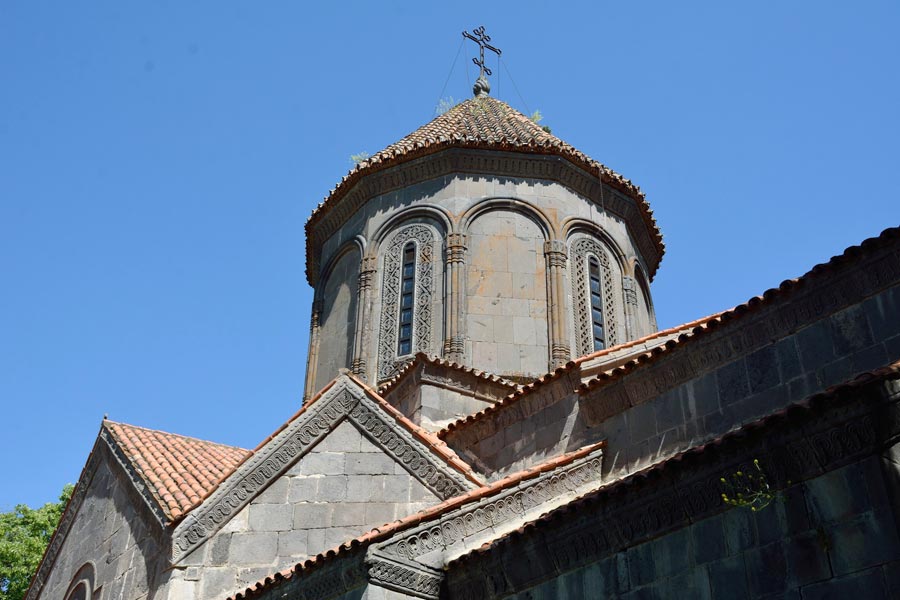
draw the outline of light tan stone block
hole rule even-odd
[[[494,326],[493,341],[500,343],[517,343],[514,320],[520,318],[505,315],[493,317]]]

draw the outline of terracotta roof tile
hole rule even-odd
[[[643,192],[629,180],[544,130],[524,115],[503,102],[491,97],[476,97],[462,102],[400,140],[355,166],[314,210],[306,224],[307,242],[307,276],[311,281],[312,231],[322,217],[349,192],[357,182],[365,176],[395,166],[399,163],[454,147],[495,150],[561,156],[591,174],[601,177],[602,181],[635,199],[641,216],[656,247],[660,261],[665,251],[662,236]],[[658,265],[650,265],[651,280]]]
[[[143,428],[106,420],[103,424],[145,483],[163,511],[170,521],[177,519],[192,508],[231,471],[251,453],[247,450],[160,431]]]
[[[435,356],[430,356],[422,352],[418,352],[411,361],[405,364],[394,376],[379,387],[378,393],[383,396],[390,392],[393,389],[409,374],[414,371],[415,366],[422,362],[455,370],[463,373],[470,374],[480,379],[513,389],[518,388],[517,384],[492,373],[486,372]]]

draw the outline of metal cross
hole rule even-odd
[[[474,35],[466,31],[462,33],[464,37],[476,42],[479,46],[480,50],[480,57],[472,59],[474,63],[480,67],[480,78],[483,78],[485,74],[489,76],[492,75],[492,71],[484,64],[484,50],[486,48],[496,53],[499,57],[501,54],[501,50],[489,44],[491,40],[490,36],[486,35],[484,25],[473,30]]]

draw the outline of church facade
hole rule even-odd
[[[27,599],[122,599],[641,598],[824,598],[856,593],[868,598],[900,597],[900,229],[890,229],[737,307],[669,330],[657,331],[649,285],[665,252],[660,232],[640,188],[488,95],[481,79],[475,95],[354,168],[316,209],[307,224],[307,277],[315,292],[303,407],[252,451],[105,420],[78,484],[27,595]]]

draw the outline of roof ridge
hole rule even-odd
[[[450,368],[458,372],[470,374],[480,379],[512,388],[519,388],[518,384],[499,375],[472,367],[434,355],[430,355],[420,351],[415,354],[412,360],[405,363],[392,377],[377,388],[377,394],[383,395],[393,390],[407,375],[413,371],[415,366],[423,363]]]
[[[142,426],[116,421],[106,418],[101,423],[102,428],[108,424],[122,426],[132,429],[136,429],[152,433],[162,434],[166,436],[170,436],[222,447],[250,452],[251,450],[238,446],[231,445],[195,437]]]

